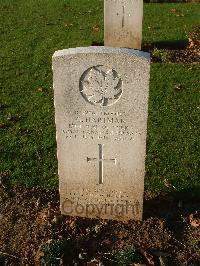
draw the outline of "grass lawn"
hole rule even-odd
[[[90,46],[94,42],[99,43],[103,42],[103,0],[70,0],[66,1],[50,0],[29,1],[21,0],[1,0],[1,23],[0,27],[1,33],[1,70],[0,107],[0,175],[13,183],[21,184],[27,186],[41,186],[54,188],[58,185],[53,97],[51,63],[51,57],[55,50],[71,47],[82,46]],[[177,191],[200,191],[198,166],[199,160],[199,151],[198,127],[200,119],[198,101],[198,79],[200,72],[198,65],[166,64],[153,63],[151,67],[151,76],[149,114],[148,145],[146,167],[147,171],[146,180],[146,190],[157,191],[163,191],[167,189],[164,184],[164,180],[168,179],[175,187]],[[184,43],[188,37],[188,33],[198,25],[199,4],[146,4],[144,8],[144,22],[143,43],[168,42],[177,42]]]

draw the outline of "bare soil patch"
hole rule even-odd
[[[160,195],[146,194],[144,208],[144,218],[142,222],[131,221],[127,223],[112,221],[93,219],[95,220],[60,215],[59,207],[59,195],[58,191],[45,190],[40,188],[26,189],[18,187],[8,188],[1,186],[0,191],[0,217],[1,221],[0,234],[0,261],[1,265],[41,265],[43,255],[42,248],[45,244],[67,239],[71,241],[71,246],[64,252],[59,260],[60,265],[116,265],[112,259],[112,254],[131,246],[137,249],[143,258],[145,265],[199,265],[200,261],[199,254],[200,240],[198,199],[178,199],[175,195],[165,194]],[[167,264],[161,264],[161,261],[167,261]]]
[[[165,42],[165,41],[149,44],[144,44],[142,49],[151,52],[152,58],[152,62],[174,63],[180,63],[191,64],[200,63],[200,27],[197,27],[194,31],[189,34],[189,36],[188,40],[181,40],[170,42],[169,41]]]

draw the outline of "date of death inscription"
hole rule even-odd
[[[66,139],[75,139],[106,140],[125,141],[125,140],[129,141],[133,140],[137,133],[133,131],[133,130],[126,122],[125,114],[118,112],[109,112],[101,111],[97,112],[91,111],[75,111],[63,128],[62,131]]]

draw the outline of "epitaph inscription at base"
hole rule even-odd
[[[150,65],[149,54],[133,50],[116,48],[96,47],[74,48],[55,52],[53,59],[54,93],[57,139],[57,147],[61,204],[61,210],[63,214],[84,217],[123,220],[135,219],[139,221],[142,217],[145,164],[148,106],[149,76]]]

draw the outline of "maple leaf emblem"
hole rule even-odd
[[[93,67],[89,69],[81,82],[81,90],[80,90],[84,98],[89,102],[94,105],[107,106],[112,104],[117,101],[120,96],[122,93],[122,82],[120,77],[118,76],[116,71],[112,69],[105,71],[102,70],[101,66],[96,66],[98,67]]]

